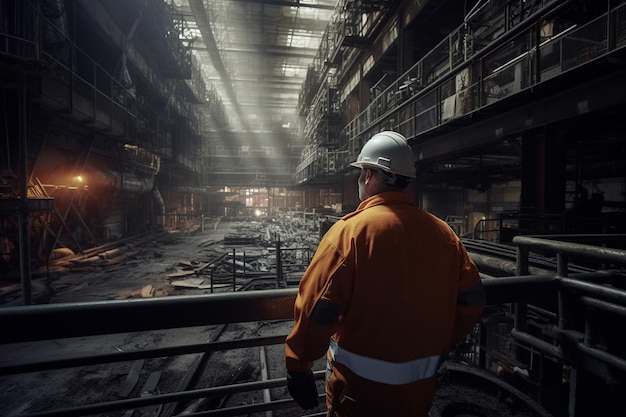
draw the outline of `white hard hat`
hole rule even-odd
[[[366,142],[358,156],[357,161],[349,165],[360,168],[365,167],[377,168],[395,174],[411,178],[415,178],[415,170],[413,152],[405,137],[397,132],[389,131],[384,131],[374,135]]]

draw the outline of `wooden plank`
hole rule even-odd
[[[134,362],[124,382],[118,393],[119,396],[123,398],[127,398],[130,394],[136,385],[138,381],[140,372],[146,360],[144,359],[134,361]]]
[[[203,353],[197,354],[192,364],[188,369],[188,371],[183,379],[180,383],[175,392],[179,392],[186,391],[189,387],[192,381],[197,375],[201,368],[206,362],[211,355],[211,352],[207,352]],[[173,415],[178,407],[180,403],[168,403],[162,410],[160,417],[169,417]],[[216,330],[215,336],[213,337],[213,341],[217,340],[227,327],[227,324],[221,324]]]
[[[187,390],[192,380],[196,375],[201,364],[203,364],[203,356],[206,354],[197,354],[192,364],[189,368],[185,376],[181,381],[178,386],[175,392],[181,392]],[[175,412],[179,404],[178,402],[174,403],[169,403],[165,405],[161,412],[160,417],[168,417],[172,416]]]
[[[151,373],[144,384],[140,392],[140,397],[147,397],[152,396],[158,394],[158,390],[157,386],[160,380],[161,375],[162,371],[158,370]],[[163,407],[163,404],[156,404],[143,409],[142,415],[151,416],[159,416],[160,413]]]
[[[160,380],[161,375],[163,371],[156,371],[151,373],[142,388],[140,396],[143,397],[157,394],[157,386]]]
[[[185,271],[179,271],[171,273],[165,275],[166,278],[173,278],[187,276],[196,274],[196,271],[194,270],[189,270]]]
[[[153,286],[149,284],[148,284],[141,289],[140,293],[142,298],[148,298],[153,296],[154,290]]]

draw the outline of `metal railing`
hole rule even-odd
[[[498,217],[481,219],[475,224],[471,235],[472,239],[506,243],[511,241],[515,235],[560,235],[571,234],[579,229],[581,225],[585,225],[585,235],[596,233],[602,233],[605,238],[616,234],[610,233],[611,225],[610,219],[599,217],[570,216],[559,214],[528,214],[517,212],[500,213]]]
[[[575,369],[578,385],[569,380],[569,402],[585,403],[593,393],[577,388],[588,374],[605,373],[607,369],[626,372],[626,356],[623,342],[607,332],[626,317],[626,291],[623,287],[626,250],[525,236],[514,237],[513,244],[517,246],[517,276],[484,279],[488,305],[508,309],[508,328],[505,332],[506,348],[492,343],[486,335],[495,332],[494,327],[503,324],[487,312],[480,325],[481,343],[473,349],[481,353],[474,364],[484,369],[493,369],[494,363],[509,360],[528,370],[531,378],[543,369],[538,363],[546,358],[560,366]],[[296,288],[156,298],[9,307],[0,309],[0,321],[3,325],[0,352],[22,344],[67,339],[65,343],[71,345],[73,338],[97,337],[122,333],[187,328],[191,327],[292,319]],[[72,367],[128,361],[194,353],[204,353],[283,344],[286,334],[259,337],[93,354],[73,353],[70,357],[48,358],[44,355],[35,360],[6,360],[0,363],[0,377],[43,371],[57,371]],[[116,410],[128,410],[150,405],[163,404],[232,393],[263,390],[286,386],[285,377],[91,404],[61,407],[57,409],[30,413],[27,417],[80,416]],[[284,398],[202,412],[194,415],[244,415],[250,413],[296,407],[294,400]],[[559,265],[553,274],[528,275],[528,257],[531,252],[556,253]],[[572,259],[585,259],[599,264],[595,272],[569,274],[567,258]],[[317,370],[315,378],[322,379],[325,372]],[[530,352],[525,359],[520,350]],[[606,326],[608,320],[615,325]]]
[[[475,36],[464,23],[456,29],[376,97],[366,108],[346,125],[341,132],[341,143],[333,171],[344,171],[355,160],[362,146],[371,135],[383,129],[395,130],[412,139],[431,132],[453,121],[478,112],[537,86],[544,82],[610,55],[626,46],[626,33],[624,22],[626,18],[626,4],[618,5],[600,16],[581,25],[573,25],[560,33],[542,38],[536,34],[567,5],[568,1],[543,1],[541,9],[492,39],[484,39],[484,46],[467,49],[461,39]],[[329,174],[316,159],[301,163],[296,175],[306,180]],[[298,171],[314,171],[304,176]]]
[[[296,289],[215,294],[196,296],[178,296],[148,299],[26,306],[0,309],[0,322],[14,330],[3,334],[2,344],[33,342],[66,338],[99,336],[110,334],[166,329],[271,320],[291,319]],[[204,353],[270,345],[284,343],[286,335],[219,342],[215,342],[118,352],[105,354],[79,355],[63,359],[41,360],[0,365],[0,376],[42,371],[58,370],[73,367],[195,353]],[[64,408],[27,414],[31,417],[80,416],[110,411],[131,409],[150,405],[163,404],[206,397],[211,395],[265,389],[286,385],[285,377],[271,380],[202,389]],[[237,407],[236,414],[230,409],[217,410],[209,415],[236,415],[295,406],[295,402],[290,400],[277,400],[266,404],[257,404]],[[323,373],[318,372],[316,378],[322,377]]]

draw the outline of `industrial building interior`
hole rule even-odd
[[[94,269],[128,288],[146,289],[137,272],[121,268],[142,247],[188,261],[173,272],[144,271],[152,277],[162,273],[166,285],[135,294],[146,307],[163,303],[157,295],[176,295],[170,279],[188,277],[185,294],[199,296],[258,289],[277,297],[294,289],[323,231],[359,204],[356,169],[350,167],[365,142],[378,131],[393,130],[404,135],[413,149],[416,177],[407,189],[417,205],[448,222],[462,240],[487,282],[489,308],[479,330],[455,356],[500,378],[472,375],[483,383],[515,398],[506,410],[448,404],[431,415],[623,416],[626,404],[618,393],[626,381],[626,345],[610,331],[625,321],[626,222],[626,0],[6,0],[0,3],[0,89],[3,107],[0,170],[0,316],[10,330],[5,345],[67,336],[108,335],[124,330],[155,329],[140,321],[99,326],[98,334],[74,320],[72,332],[36,314],[65,318],[65,303],[102,301],[82,291]],[[272,410],[275,416],[300,415],[274,386],[259,408],[244,408],[251,398],[237,398],[242,414]],[[557,301],[535,300],[538,304],[520,306],[537,296],[530,289],[554,290],[553,281],[542,282],[546,273],[559,283]],[[10,363],[0,367],[0,385],[4,376],[35,368]],[[587,293],[563,307],[564,291]],[[594,312],[593,320],[574,311],[579,304]],[[51,405],[29,405],[21,411],[39,413]],[[56,415],[86,415],[85,410],[61,409]],[[528,266],[524,262],[528,245],[538,252]],[[457,381],[462,372],[451,366],[446,381]],[[140,415],[176,415],[167,407]],[[173,241],[192,242],[190,248],[172,250]],[[195,261],[212,244],[214,258]],[[76,287],[72,298],[57,291],[66,285]],[[258,310],[240,321],[265,320]],[[85,305],[79,311],[97,316],[99,309]],[[60,361],[50,359],[42,369],[57,369]],[[289,319],[288,309],[267,317]],[[231,294],[245,311],[247,299]],[[565,327],[567,311],[573,312],[571,327]],[[239,271],[235,250],[244,252]],[[571,274],[585,275],[583,286]],[[90,410],[111,415],[107,407]],[[226,311],[213,312],[226,321]]]

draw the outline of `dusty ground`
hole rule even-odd
[[[136,297],[177,295],[206,293],[210,290],[173,286],[172,282],[187,278],[184,271],[202,264],[229,250],[223,244],[224,234],[240,230],[246,222],[215,222],[201,230],[156,234],[142,241],[128,243],[115,250],[111,250],[107,257],[91,257],[72,263],[72,268],[63,267],[63,262],[57,262],[55,279],[50,283],[43,277],[33,281],[33,298],[52,303],[122,299]],[[199,355],[182,355],[175,357],[149,359],[144,362],[127,362],[5,377],[0,378],[0,415],[10,417],[58,408],[133,397],[149,394],[144,392],[149,377],[158,378],[158,384],[152,390],[159,393],[174,392]],[[178,344],[286,334],[292,325],[290,321],[227,325],[223,330],[220,326],[116,335],[103,338],[82,338],[47,341],[43,343],[0,346],[0,361],[5,362],[32,357],[61,358],[66,352],[87,354],[97,352],[110,352]],[[240,382],[261,380],[261,352],[259,348],[214,353],[208,357],[193,387],[202,388]],[[109,413],[101,416],[158,416],[213,409],[226,405],[231,406],[263,402],[263,392],[253,392],[180,404],[175,413],[155,407],[135,410],[133,414]],[[268,379],[284,377],[282,345],[266,347]],[[273,416],[298,416],[307,414],[298,409],[273,411]],[[285,388],[271,389],[271,399],[290,398]],[[131,391],[130,378],[136,371],[140,376]],[[247,255],[264,252],[262,248],[248,248]],[[11,293],[11,283],[2,283],[4,293]],[[320,394],[323,388],[321,380],[318,386]],[[233,290],[222,287],[220,291]],[[315,369],[322,369],[322,362]],[[12,301],[7,295],[5,301]]]

